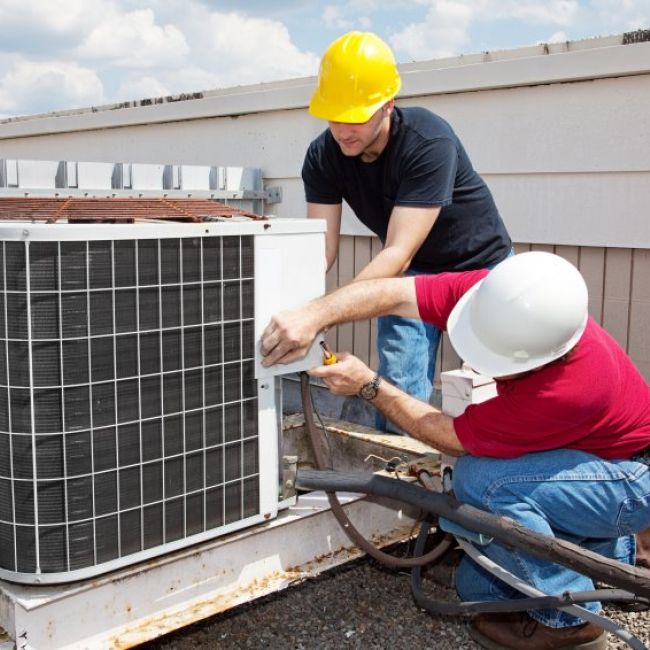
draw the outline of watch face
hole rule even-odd
[[[361,397],[367,400],[373,399],[377,393],[377,389],[372,385],[365,385],[360,392]]]
[[[359,396],[367,400],[371,400],[375,398],[378,392],[378,381],[374,380],[362,386],[359,392]]]

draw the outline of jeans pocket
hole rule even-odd
[[[620,508],[617,522],[620,536],[633,534],[650,527],[650,493],[642,497],[630,497],[624,500]]]

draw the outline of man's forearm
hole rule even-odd
[[[380,252],[355,276],[354,281],[382,278],[399,277],[408,269],[411,259],[412,258],[399,248],[387,247]]]
[[[341,323],[371,318],[382,315],[393,314],[411,317],[418,317],[418,313],[414,278],[383,278],[359,282],[354,282],[311,302],[306,306],[315,310],[320,325],[320,329]]]
[[[263,365],[267,367],[276,363],[289,363],[305,356],[317,333],[326,328],[339,323],[370,318],[378,315],[391,314],[414,318],[418,316],[414,278],[389,278],[350,284],[318,299],[312,301],[293,311],[287,311],[274,315],[262,334],[260,351],[264,357]]]
[[[371,402],[385,417],[411,436],[449,455],[460,456],[466,453],[455,432],[453,425],[453,419],[430,405],[415,398],[405,393],[385,380],[381,383],[379,393]]]

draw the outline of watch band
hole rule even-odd
[[[376,397],[378,393],[381,380],[379,373],[376,373],[373,379],[362,386],[357,395],[361,398],[368,401],[372,400]]]

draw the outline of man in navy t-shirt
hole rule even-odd
[[[474,170],[462,144],[446,121],[424,108],[395,108],[393,99],[401,83],[392,53],[386,44],[372,33],[349,32],[330,45],[321,62],[318,85],[310,104],[310,114],[328,121],[330,127],[309,145],[302,171],[309,217],[327,220],[327,268],[333,264],[337,255],[343,199],[351,207],[358,219],[379,237],[384,248],[354,279],[361,279],[480,269],[494,266],[511,253],[511,241],[487,186]],[[426,402],[430,399],[440,330],[431,325],[395,316],[379,318],[378,341],[380,373],[410,394]],[[381,415],[376,421],[379,429],[393,428]]]

